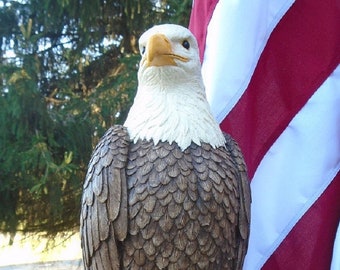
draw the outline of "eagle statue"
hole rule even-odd
[[[179,25],[165,24],[155,26],[144,33],[139,40],[141,58],[138,74],[138,89],[132,106],[124,124],[111,127],[100,140],[92,155],[84,183],[80,219],[81,244],[85,269],[111,270],[116,269],[241,269],[247,249],[249,233],[251,196],[245,163],[241,152],[235,141],[228,135],[223,133],[211,114],[203,83],[197,41],[189,30]]]

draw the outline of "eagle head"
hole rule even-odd
[[[195,79],[201,82],[201,69],[198,45],[196,40],[192,33],[186,28],[179,25],[167,24],[155,26],[148,30],[139,38],[139,46],[141,57],[140,66],[138,74],[139,83],[146,84],[150,83],[155,84],[154,80],[157,80],[157,84],[165,85],[173,83],[173,79],[176,78],[176,84],[188,82],[188,78],[190,78],[191,82]]]
[[[152,140],[156,144],[160,141],[166,141],[170,143],[176,142],[183,151],[192,143],[199,145],[203,142],[209,143],[214,147],[222,146],[225,142],[224,137],[218,125],[211,114],[209,105],[206,98],[202,76],[198,45],[194,36],[187,28],[172,24],[164,24],[155,26],[143,33],[139,40],[141,59],[138,74],[138,87],[135,99],[124,125],[128,130],[130,138],[135,142],[139,139]]]

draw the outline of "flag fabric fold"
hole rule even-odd
[[[250,242],[244,269],[329,269],[331,264],[334,241],[340,217],[340,68],[340,6],[333,0],[285,0],[268,1],[252,0],[238,1],[194,0],[189,29],[196,35],[201,50],[202,72],[208,97],[212,110],[222,129],[232,135],[238,142],[244,154],[250,175],[253,199]]]

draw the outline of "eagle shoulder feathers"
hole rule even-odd
[[[177,25],[160,25],[152,28],[143,34],[140,39],[141,61],[138,73],[138,88],[134,103],[123,126],[116,125],[108,130],[94,150],[83,187],[82,207],[80,219],[84,269],[242,269],[248,243],[250,216],[250,191],[245,164],[240,150],[235,141],[227,134],[223,134],[210,112],[209,106],[206,99],[201,75],[197,42],[188,29]]]

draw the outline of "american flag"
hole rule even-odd
[[[261,269],[293,269],[340,269],[340,232],[337,233],[340,216],[340,30],[340,0],[239,0],[194,0],[189,28],[197,38],[199,43],[202,63],[202,71],[208,97],[212,110],[222,129],[234,137],[243,151],[248,168],[252,191],[252,214],[249,247],[244,266],[246,270]]]

